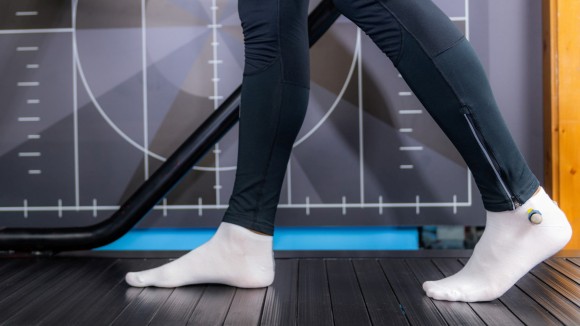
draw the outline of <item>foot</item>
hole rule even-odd
[[[491,301],[501,296],[532,268],[544,260],[555,254],[567,244],[571,237],[572,229],[565,215],[542,189],[520,207],[513,211],[497,212],[487,212],[486,228],[471,257],[466,265],[458,273],[438,281],[427,281],[422,285],[428,297],[439,300],[472,302],[481,301]],[[536,211],[541,213],[541,219],[537,219],[538,215],[528,217]]]
[[[244,288],[254,288],[265,287],[271,284],[274,278],[274,263],[272,245],[272,236],[258,234],[238,225],[222,222],[215,234],[209,241],[178,259],[156,268],[139,272],[130,272],[126,274],[125,280],[130,286],[141,287],[152,286],[169,288],[195,284],[217,283]]]

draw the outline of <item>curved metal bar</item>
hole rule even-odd
[[[189,137],[182,144],[121,206],[111,217],[100,223],[85,227],[59,228],[8,228],[0,231],[0,250],[25,251],[61,251],[90,249],[102,246],[115,241],[126,233],[150,211],[210,149],[224,135],[238,122],[241,85],[225,101],[218,109],[214,111],[198,129]],[[309,16],[309,41],[311,47],[327,31],[340,15],[330,0],[323,0]]]

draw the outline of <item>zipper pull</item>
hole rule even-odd
[[[521,207],[522,205],[517,199],[515,196],[512,196],[511,199],[513,203],[515,208]]]

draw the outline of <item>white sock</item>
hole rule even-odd
[[[467,264],[458,273],[438,281],[428,281],[423,284],[423,288],[429,297],[440,300],[472,302],[481,301],[491,301],[501,296],[532,268],[544,260],[555,254],[567,244],[571,237],[572,229],[565,215],[541,188],[540,191],[520,207],[513,211],[495,212],[487,212],[486,228],[473,253]],[[528,209],[538,210],[542,215],[542,221],[539,225],[531,223],[528,219]]]
[[[153,286],[169,288],[193,284],[217,283],[244,288],[254,288],[265,287],[271,284],[274,278],[274,264],[272,244],[272,236],[258,234],[238,225],[222,222],[213,237],[206,243],[175,260],[159,267],[144,271],[127,273],[125,279],[129,285],[137,287]]]

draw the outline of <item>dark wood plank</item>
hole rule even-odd
[[[236,290],[234,287],[223,285],[212,284],[208,285],[190,317],[188,324],[197,325],[219,325],[223,324]]]
[[[297,325],[315,325],[319,326],[328,325],[333,325],[333,321],[330,296],[328,285],[327,275],[324,261],[317,259],[305,259],[299,261],[298,294],[298,302]]]
[[[12,278],[14,277],[18,278],[27,277],[24,275],[30,275],[43,268],[42,264],[39,263],[39,260],[33,259],[19,259],[17,260],[8,261],[3,265],[2,272],[0,275],[0,291],[7,286],[13,282]]]
[[[547,285],[531,274],[527,273],[515,284],[529,296],[541,305],[565,325],[569,325],[580,324],[580,311],[577,306]]]
[[[374,259],[356,259],[352,261],[366,305],[368,313],[371,319],[373,325],[379,325],[402,326],[409,324],[392,289],[389,284],[378,262]]]
[[[63,322],[56,324],[69,325],[90,325],[98,320],[99,324],[106,325],[110,324],[127,305],[137,298],[144,288],[132,287],[127,284],[124,279],[124,275],[130,271],[139,271],[159,266],[168,261],[163,260],[127,259],[115,265],[113,269],[115,277],[102,284],[103,290],[94,294],[97,298],[97,300],[83,307],[64,317],[67,323]]]
[[[528,296],[520,289],[516,286],[514,286],[505,293],[499,299],[513,314],[525,324],[530,326],[561,325],[561,323],[544,308]],[[460,259],[460,262],[465,265],[467,261],[466,259]]]
[[[343,325],[347,326],[354,325],[371,325],[364,301],[353,266],[350,260],[343,259],[337,260],[333,259],[325,260],[327,271],[332,309],[334,320],[334,324],[338,326]]]
[[[113,321],[110,325],[134,325],[136,326],[147,325],[149,322],[157,312],[160,307],[165,303],[175,288],[167,288],[147,287],[140,292],[139,295],[126,306]]]
[[[48,261],[41,263],[46,267],[37,271],[38,272],[23,279],[15,279],[11,286],[7,286],[6,292],[2,292],[3,296],[0,300],[0,320],[5,321],[10,319],[21,310],[38,300],[42,294],[50,292],[52,288],[60,282],[65,283],[67,278],[79,273],[87,262],[87,260],[68,260]]]
[[[578,306],[580,306],[580,285],[579,285],[547,265],[542,263],[532,269],[531,273],[538,278]]]
[[[236,291],[225,320],[224,325],[230,326],[241,325],[258,325],[260,318],[266,292],[266,288],[246,289],[238,288]]]
[[[49,325],[55,325],[59,324],[66,325],[74,325],[78,324],[78,318],[85,315],[84,309],[87,307],[92,310],[99,308],[95,303],[102,297],[106,295],[114,286],[121,283],[127,270],[130,270],[134,265],[137,269],[141,268],[132,264],[125,266],[129,263],[125,260],[116,259],[108,259],[98,258],[103,265],[110,261],[112,265],[96,277],[84,287],[76,292],[75,294],[68,297],[56,308],[46,315],[44,317],[42,324]]]
[[[22,270],[12,270],[6,274],[4,278],[0,280],[0,293],[3,293],[0,297],[0,302],[9,298],[14,292],[23,291],[22,287],[27,284],[30,279],[36,282],[41,285],[43,280],[50,279],[51,275],[44,275],[42,274],[58,273],[61,269],[60,264],[51,260],[47,260],[31,265],[23,265]],[[36,280],[37,277],[42,277],[42,280]],[[27,285],[30,287],[34,285]]]
[[[5,272],[10,270],[10,269],[14,270],[14,266],[18,263],[14,260],[1,260],[0,263],[0,279],[2,279]]]
[[[154,316],[149,325],[169,326],[178,325],[186,325],[192,313],[206,288],[206,285],[196,285],[194,286],[188,286],[176,288],[165,302],[161,306],[158,312]]]
[[[277,259],[275,267],[276,272],[274,282],[267,290],[263,308],[261,325],[268,326],[294,326],[296,324],[298,289],[298,259]]]
[[[469,303],[471,307],[486,324],[491,325],[513,326],[524,325],[501,301],[497,300],[487,302]],[[447,277],[452,275],[459,271],[463,266],[457,259],[447,258],[440,259],[433,259],[434,263],[441,272]]]
[[[381,259],[379,262],[391,286],[401,305],[401,306],[411,325],[447,325],[446,321],[441,315],[430,298],[425,295],[421,286],[410,269],[403,259]]]
[[[50,281],[51,287],[43,291],[36,291],[28,295],[29,299],[27,306],[11,317],[7,322],[17,325],[36,325],[42,322],[45,317],[63,305],[70,304],[70,299],[75,297],[93,283],[96,278],[114,264],[114,261],[109,260],[104,263],[101,259],[93,259],[74,271],[66,274],[66,277],[58,277]]]
[[[19,272],[23,269],[28,267],[36,263],[36,260],[25,260],[21,259],[19,260],[4,260],[0,262],[0,282],[6,279]]]
[[[580,284],[580,269],[572,263],[563,258],[552,258],[545,261],[546,264],[555,269],[575,282],[575,283]]]
[[[573,263],[577,266],[580,267],[580,258],[568,258],[566,259]]]
[[[517,287],[514,286],[506,292],[499,300],[507,306],[514,314],[519,319],[526,325],[532,326],[555,325],[561,325],[561,323],[541,306],[530,298]]]
[[[451,325],[486,325],[481,319],[467,303],[461,302],[451,302],[447,301],[433,300],[435,305],[445,320]],[[443,278],[443,275],[431,261],[430,259],[408,259],[406,261],[410,268],[421,285],[425,282],[431,280],[437,280]]]

